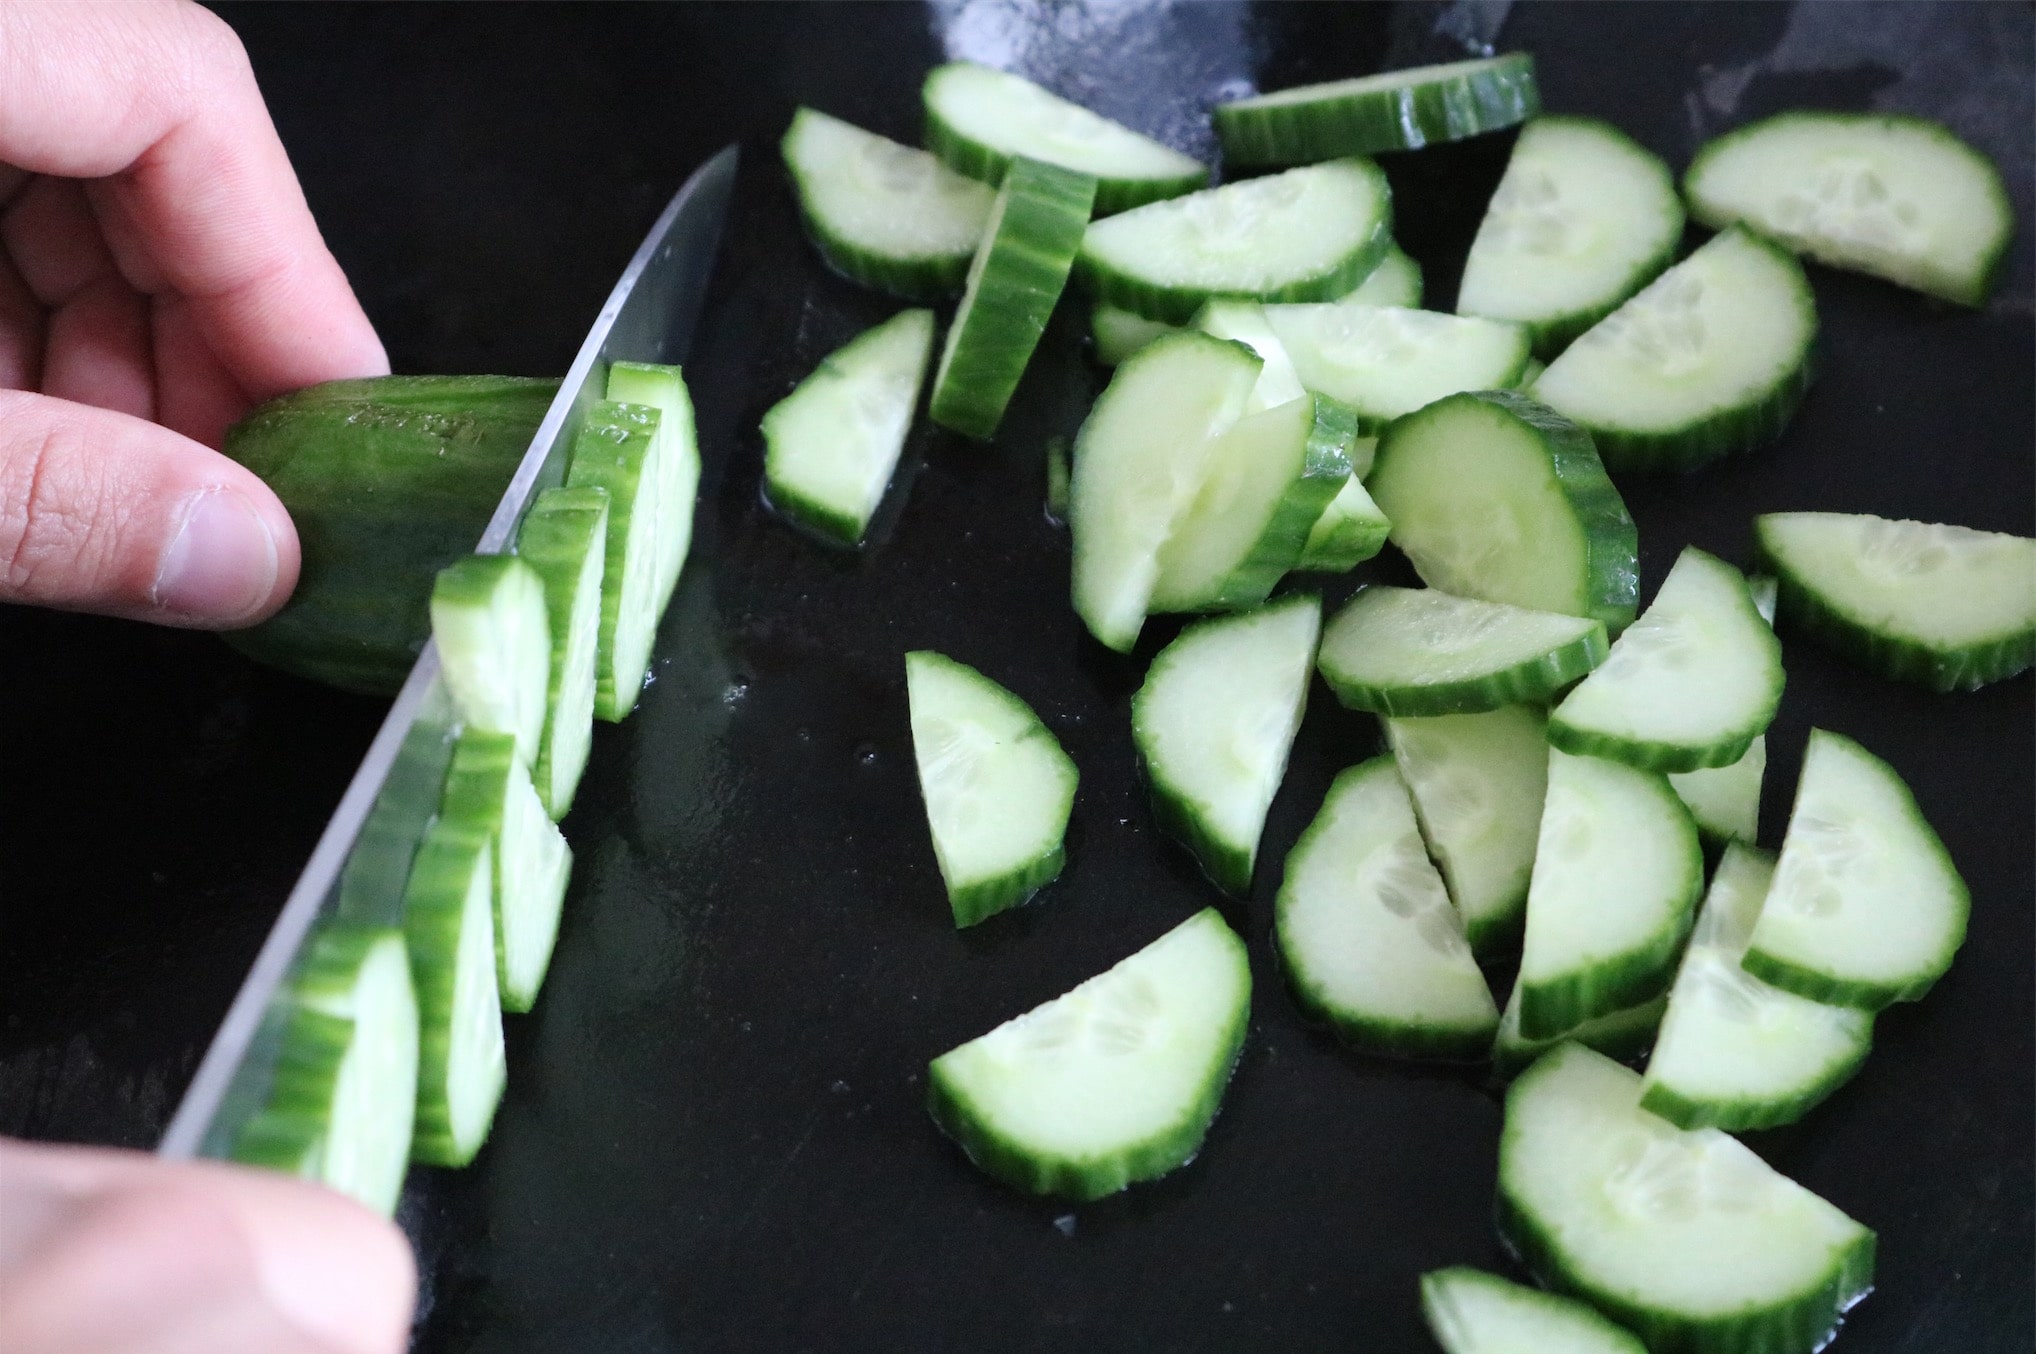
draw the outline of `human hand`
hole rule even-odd
[[[288,598],[300,567],[296,533],[283,506],[259,479],[214,450],[226,428],[255,402],[322,380],[386,373],[387,357],[310,214],[237,39],[224,23],[188,0],[0,0],[0,599],[206,628],[253,624]]]

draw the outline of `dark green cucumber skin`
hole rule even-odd
[[[481,1144],[474,1144],[472,1152],[462,1151],[449,1117],[447,1092],[456,988],[458,939],[468,880],[474,869],[483,867],[491,845],[485,834],[434,825],[418,852],[407,894],[406,930],[420,1017],[419,1091],[411,1159],[424,1165],[466,1166]]]
[[[340,1067],[355,1035],[355,1021],[300,1006],[289,1014],[266,1105],[243,1126],[234,1143],[233,1158],[241,1163],[295,1172],[327,1132]]]
[[[1862,1067],[1870,1050],[1870,1042],[1862,1042],[1855,1056],[1832,1066],[1826,1074],[1793,1095],[1777,1098],[1738,1097],[1726,1099],[1688,1097],[1662,1082],[1648,1081],[1643,1090],[1640,1107],[1686,1130],[1710,1127],[1734,1133],[1786,1126],[1800,1120],[1853,1078]]]
[[[325,383],[267,402],[228,431],[223,449],[274,489],[296,524],[302,552],[300,579],[288,605],[262,625],[225,636],[235,648],[257,661],[350,691],[390,696],[400,687],[429,633],[428,600],[436,572],[472,551],[558,389],[557,380],[486,376],[400,376]]]
[[[954,922],[958,929],[975,925],[996,914],[1025,904],[1040,890],[1058,878],[1065,864],[1064,843],[1056,843],[1051,852],[1043,856],[1021,875],[1003,877],[993,882],[949,891],[949,899]]]
[[[1480,1062],[1488,1057],[1494,1041],[1494,1026],[1462,1027],[1418,1024],[1413,1022],[1375,1020],[1355,1013],[1334,1009],[1297,981],[1293,968],[1283,962],[1287,989],[1295,1004],[1311,1017],[1326,1024],[1339,1042],[1355,1051],[1378,1056],[1427,1061]]]
[[[1520,1027],[1523,1038],[1540,1040],[1554,1037],[1586,1021],[1647,1001],[1662,994],[1672,981],[1677,960],[1691,921],[1686,915],[1683,927],[1662,941],[1619,958],[1618,971],[1608,978],[1594,973],[1572,974],[1538,984],[1523,979],[1520,1006]]]
[[[1745,972],[1778,989],[1829,1005],[1844,1006],[1874,1012],[1895,1004],[1917,1001],[1924,997],[1942,976],[1958,946],[1956,942],[1947,949],[1944,966],[1927,975],[1907,982],[1876,983],[1857,979],[1839,978],[1751,948],[1740,960]]]
[[[1510,52],[1496,66],[1453,79],[1446,84],[1359,95],[1334,112],[1320,105],[1295,104],[1256,108],[1217,103],[1211,113],[1226,164],[1241,167],[1287,166],[1393,150],[1409,150],[1507,128],[1535,116],[1541,107],[1532,55]]]
[[[1224,581],[1209,609],[1245,609],[1265,602],[1278,582],[1297,567],[1310,531],[1351,475],[1351,464],[1348,453],[1357,436],[1358,416],[1349,406],[1325,396],[1311,396],[1315,413],[1307,438],[1300,480],[1289,488],[1248,556]]]
[[[546,722],[533,775],[542,797],[555,780],[564,785],[557,803],[545,803],[554,821],[562,819],[570,808],[585,765],[585,748],[576,765],[561,776],[554,764],[555,722],[562,716],[558,701],[575,621],[574,610],[583,565],[589,552],[602,556],[604,575],[608,513],[607,491],[589,486],[575,489],[560,487],[542,492],[526,514],[518,532],[517,551],[543,578],[547,612],[551,620],[551,670],[548,678]],[[599,589],[591,601],[596,615],[580,622],[599,627]]]
[[[1155,820],[1163,832],[1188,850],[1208,878],[1225,894],[1238,899],[1249,897],[1256,852],[1241,851],[1215,837],[1193,806],[1162,790],[1140,755]]]

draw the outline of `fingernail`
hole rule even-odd
[[[201,491],[186,500],[182,523],[163,556],[150,598],[157,607],[184,617],[229,623],[244,619],[261,607],[272,594],[278,571],[278,548],[267,522],[248,499],[232,489],[217,488]]]

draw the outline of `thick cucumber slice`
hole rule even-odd
[[[1347,303],[1380,307],[1420,308],[1423,298],[1423,273],[1420,265],[1395,242],[1390,244],[1377,265],[1359,286],[1339,299]]]
[[[1244,944],[1210,907],[1098,976],[932,1061],[928,1105],[935,1121],[983,1171],[1023,1191],[1090,1201],[1164,1174],[1194,1157],[1219,1107],[1246,1034],[1251,982]]]
[[[493,926],[493,852],[488,837],[440,820],[429,828],[420,846],[405,894],[405,933],[421,1022],[413,1161],[459,1167],[471,1161],[488,1135],[507,1078]]]
[[[1368,462],[1375,450],[1376,438],[1355,438],[1352,444],[1353,472],[1311,528],[1295,569],[1301,571],[1343,573],[1378,554],[1387,540],[1391,525],[1358,478],[1357,459],[1360,455]]]
[[[1077,436],[1069,507],[1073,547],[1072,590],[1074,607],[1098,641],[1115,650],[1128,651],[1136,641],[1159,578],[1159,552],[1199,491],[1213,438],[1238,419],[1260,374],[1261,362],[1248,348],[1187,331],[1157,341],[1124,363],[1093,407]]]
[[[1755,736],[1744,755],[1730,765],[1669,774],[1669,782],[1691,812],[1701,834],[1710,841],[1740,841],[1751,845],[1757,842],[1759,810],[1767,758],[1765,733]],[[1771,628],[1774,620],[1777,591],[1776,579],[1766,576],[1748,577],[1748,590],[1757,611]]]
[[[761,426],[766,445],[765,486],[771,505],[792,520],[840,545],[859,545],[899,461],[931,350],[935,322],[931,310],[906,310],[833,352],[793,392],[765,413]]]
[[[1524,127],[1467,257],[1456,306],[1458,313],[1519,322],[1529,327],[1537,355],[1548,358],[1659,274],[1672,260],[1684,226],[1684,210],[1668,166],[1610,123],[1579,117],[1539,117]]]
[[[945,343],[933,386],[929,415],[940,425],[985,441],[994,434],[1065,284],[1083,238],[1095,188],[1095,180],[1058,166],[1021,158],[1013,161],[996,196]]]
[[[1639,1339],[1581,1302],[1530,1288],[1466,1266],[1424,1273],[1421,1282],[1422,1306],[1429,1328],[1447,1354],[1648,1354]]]
[[[1568,752],[1614,759],[1649,770],[1678,771],[1727,766],[1739,760],[1772,720],[1784,689],[1780,644],[1755,605],[1739,570],[1692,546],[1681,553],[1648,609],[1613,643],[1609,657],[1552,710],[1548,730],[1550,742]]]
[[[546,716],[550,669],[551,639],[543,579],[529,564],[513,556],[469,556],[439,572],[431,598],[432,626],[445,679],[467,726],[501,732],[513,738],[518,757],[528,765],[536,761]]]
[[[992,185],[1001,182],[1012,159],[1022,157],[1060,166],[1097,179],[1095,210],[1105,215],[1199,189],[1208,182],[1208,167],[1186,155],[1057,96],[1020,76],[961,61],[934,68],[923,85],[927,142],[953,170]]]
[[[701,467],[694,409],[679,366],[616,361],[609,369],[606,391],[608,401],[649,407],[658,411],[656,501],[657,578],[655,628],[674,592],[690,547]]]
[[[1694,823],[1661,775],[1597,758],[1573,756],[1551,748],[1546,797],[1529,891],[1519,982],[1521,1034],[1543,1039],[1592,1018],[1643,1002],[1668,987],[1703,884],[1703,859]]]
[[[1439,715],[1493,710],[1512,703],[1543,701],[1604,661],[1607,645],[1604,627],[1599,621],[1455,597],[1442,592],[1373,585],[1360,591],[1329,626],[1323,641],[1319,667],[1344,706],[1397,716]]]
[[[1715,237],[1584,333],[1549,364],[1530,393],[1589,431],[1604,462],[1615,471],[1682,470],[1771,441],[1786,427],[1810,382],[1810,355],[1818,324],[1812,294],[1798,262],[1784,250],[1737,227]]]
[[[595,717],[619,723],[634,708],[647,674],[660,613],[660,548],[658,540],[657,487],[661,479],[660,444],[656,436],[660,413],[646,406],[602,402],[590,410],[575,443],[567,475],[568,487],[604,490],[610,503],[602,587],[602,609],[597,641]]]
[[[548,816],[508,737],[470,728],[459,736],[445,788],[440,821],[492,842],[494,930],[497,958],[497,986],[503,1010],[521,1013],[533,1008],[553,951],[572,860],[566,839]]]
[[[1683,185],[1695,217],[1716,229],[1741,221],[1788,247],[1835,267],[1867,272],[1947,300],[1973,306],[1983,305],[2001,270],[2015,223],[2001,176],[1991,161],[1936,122],[1899,115],[1797,111],[1770,117],[1717,138],[1698,150]]]
[[[539,797],[553,820],[562,819],[570,807],[590,752],[608,522],[608,498],[601,489],[558,487],[541,493],[527,512],[518,530],[517,555],[536,570],[543,582],[550,628],[551,646],[546,722],[532,776]]]
[[[1970,905],[1968,890],[1908,788],[1893,769],[1849,738],[1817,728],[1811,734],[1777,872],[1742,962],[1749,974],[1811,1000],[1871,1009],[1921,998],[1949,966],[1965,934]]]
[[[1452,594],[1599,620],[1615,631],[1633,620],[1637,595],[1637,531],[1586,432],[1522,394],[1485,390],[1451,396],[1394,423],[1382,438],[1367,488],[1393,525],[1392,538],[1430,586]]]
[[[1053,735],[1022,700],[972,668],[932,651],[915,651],[905,657],[915,760],[936,856],[958,928],[1021,904],[1060,874],[1064,861],[1064,837],[1077,782],[1076,768]]]
[[[1156,203],[1090,226],[1076,268],[1101,301],[1170,323],[1187,323],[1210,298],[1229,297],[1267,301],[1319,301],[1345,295],[1373,270],[1391,241],[1391,194],[1383,172],[1370,160],[1348,159],[1206,189],[1172,201]]]
[[[1503,1011],[1491,1054],[1495,1081],[1503,1083],[1519,1075],[1549,1050],[1565,1042],[1575,1042],[1621,1062],[1637,1059],[1653,1044],[1669,998],[1666,992],[1630,1007],[1597,1016],[1547,1037],[1529,1038],[1521,1033],[1519,1023],[1520,988],[1516,984]]]
[[[1463,924],[1426,854],[1407,791],[1389,757],[1379,757],[1343,772],[1332,785],[1320,811],[1290,852],[1275,907],[1275,940],[1293,991],[1304,1008],[1329,1021],[1343,1040],[1364,1051],[1401,1056],[1478,1059],[1490,1048],[1499,1013],[1465,937]]]
[[[1742,970],[1740,960],[1767,897],[1775,866],[1772,856],[1734,843],[1726,849],[1711,884],[1676,979],[1643,1084],[1640,1106],[1684,1128],[1713,1127],[1735,1132],[1794,1123],[1852,1077],[1864,1061],[1871,1045],[1872,1015],[1859,1010],[1823,1005],[1772,987]]]
[[[1215,105],[1212,114],[1226,164],[1242,167],[1307,163],[1339,156],[1408,149],[1469,137],[1515,125],[1535,115],[1541,107],[1532,58],[1528,53],[1508,53],[1496,57],[1420,67],[1266,93]]]
[[[800,107],[779,146],[794,182],[807,230],[828,265],[854,281],[913,300],[936,300],[959,293],[990,212],[995,189],[947,169],[933,154],[898,143],[806,107]]]
[[[1640,1076],[1581,1046],[1563,1045],[1540,1060],[1509,1089],[1499,1159],[1499,1217],[1505,1240],[1543,1282],[1583,1297],[1640,1336],[1650,1350],[1697,1354],[1768,1354],[1822,1349],[1843,1312],[1870,1289],[1876,1236],[1822,1199],[1779,1174],[1743,1145],[1718,1130],[1682,1131],[1639,1107]]]
[[[1529,357],[1529,334],[1524,327],[1507,322],[1454,316],[1427,311],[1342,303],[1270,306],[1265,312],[1275,334],[1283,341],[1304,386],[1346,402],[1358,411],[1366,433],[1375,433],[1390,421],[1459,391],[1499,389],[1513,386]]]
[[[1154,612],[1235,609],[1262,604],[1279,580],[1296,565],[1312,529],[1351,474],[1346,449],[1355,438],[1356,417],[1337,402],[1304,393],[1287,403],[1245,417],[1217,436],[1209,449],[1202,488],[1158,553],[1159,572],[1149,607]]]
[[[1548,759],[1544,715],[1532,706],[1509,706],[1482,713],[1384,720],[1384,731],[1412,796],[1417,816],[1475,952],[1489,954],[1515,945],[1520,937],[1546,787]]]
[[[2036,539],[1955,526],[1832,513],[1776,513],[1754,519],[1758,545],[1778,576],[1783,618],[1887,676],[1921,683],[1941,691],[1972,689],[2026,670],[2036,661]]]
[[[1202,621],[1188,627],[1155,658],[1133,704],[1133,731],[1162,828],[1186,846],[1217,885],[1237,897],[1249,891],[1260,835],[1302,716],[1320,628],[1320,600],[1312,594],[1286,596],[1256,611]]]
[[[1218,338],[1244,343],[1260,357],[1263,367],[1245,412],[1256,413],[1298,400],[1308,394],[1284,348],[1270,326],[1263,306],[1255,302],[1218,299],[1205,304],[1194,318],[1193,327]]]

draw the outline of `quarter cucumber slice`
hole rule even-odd
[[[1645,1054],[1654,1041],[1669,999],[1666,991],[1636,1005],[1598,1016],[1546,1037],[1529,1038],[1521,1033],[1519,1023],[1520,988],[1516,983],[1503,1012],[1491,1054],[1495,1080],[1502,1083],[1513,1079],[1553,1048],[1568,1041],[1593,1049],[1617,1061],[1631,1061]]]
[[[497,959],[497,986],[503,1010],[524,1013],[533,1008],[553,951],[572,860],[568,842],[548,816],[508,737],[470,728],[458,738],[444,792],[440,821],[492,843],[494,931]]]
[[[446,682],[467,726],[503,732],[513,738],[518,756],[528,765],[536,760],[546,715],[551,643],[543,580],[529,564],[512,556],[470,556],[440,571],[430,600],[432,625]]]
[[[1367,462],[1375,449],[1376,439],[1360,437],[1352,442],[1353,472],[1311,528],[1295,570],[1340,574],[1377,555],[1387,540],[1391,526],[1358,477],[1356,462],[1361,455]]]
[[[1669,783],[1690,810],[1702,836],[1709,840],[1722,842],[1739,841],[1751,845],[1757,841],[1760,804],[1767,758],[1765,733],[1756,736],[1740,759],[1727,766],[1669,774]],[[1776,580],[1767,576],[1748,577],[1748,591],[1764,622],[1773,625],[1776,597]]]
[[[678,365],[629,362],[614,362],[609,369],[606,391],[608,401],[652,408],[658,412],[656,498],[657,585],[655,613],[651,621],[653,633],[672,596],[690,547],[701,467],[693,405]]]
[[[660,414],[647,406],[602,402],[591,408],[578,435],[567,474],[567,486],[605,491],[609,504],[596,665],[595,717],[617,723],[633,711],[647,675],[661,607],[657,501],[662,446],[655,436]]]
[[[1376,433],[1388,422],[1458,391],[1501,389],[1514,385],[1530,354],[1528,330],[1509,322],[1446,315],[1435,312],[1339,302],[1328,304],[1270,306],[1265,312],[1274,332],[1286,347],[1304,387],[1342,400],[1357,410],[1366,433]]]
[[[1090,1201],[1167,1173],[1192,1159],[1214,1119],[1246,1035],[1251,984],[1245,945],[1209,907],[1097,977],[932,1061],[929,1078],[929,1108],[936,1123],[983,1171],[1023,1191]]]
[[[1604,628],[1599,621],[1455,597],[1436,591],[1373,585],[1361,590],[1327,628],[1319,662],[1324,677],[1345,707],[1391,715],[1439,715],[1493,710],[1510,703],[1543,701],[1603,661],[1607,645]]]
[[[470,1162],[487,1137],[506,1079],[504,1047],[493,924],[493,853],[488,837],[440,820],[427,830],[416,857],[405,893],[405,933],[421,1022],[413,1160],[431,1165],[460,1166]]]
[[[609,512],[605,490],[584,487],[548,489],[536,498],[518,529],[517,552],[543,581],[551,638],[550,669],[545,726],[532,776],[539,798],[554,821],[563,818],[571,805],[590,753]]]
[[[1510,127],[1535,115],[1541,107],[1532,58],[1528,53],[1509,53],[1490,58],[1427,66],[1281,90],[1217,104],[1211,112],[1227,164],[1243,167],[1307,163],[1339,156],[1418,148]]]
[[[1517,1284],[1471,1267],[1456,1267],[1424,1273],[1421,1282],[1422,1306],[1429,1328],[1447,1354],[1648,1354],[1636,1336],[1609,1321],[1584,1303]]]

